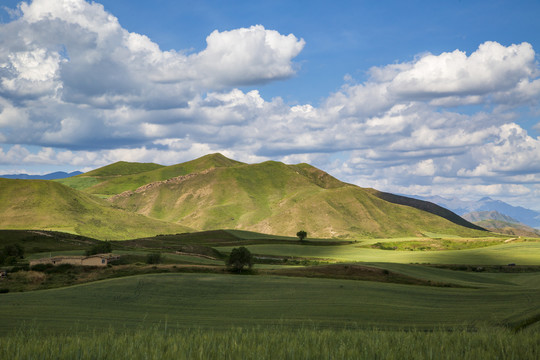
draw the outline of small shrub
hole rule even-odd
[[[161,263],[161,253],[149,253],[148,255],[147,253],[146,262],[148,264],[157,264]]]
[[[17,264],[17,257],[13,256],[8,256],[4,259],[4,263],[3,264],[8,266],[12,266]]]
[[[24,248],[18,244],[15,244],[11,245],[6,245],[3,250],[3,254],[7,257],[11,257],[12,256],[16,258],[23,258],[24,256]]]
[[[48,273],[66,273],[73,269],[74,269],[74,265],[65,263],[67,264],[62,264],[48,268],[46,271]]]
[[[37,264],[31,267],[32,272],[33,271],[44,272],[49,269],[55,266],[49,263],[47,264]]]
[[[27,271],[29,270],[29,264],[20,264],[22,265],[17,265],[12,268],[10,272]]]
[[[7,293],[10,291],[9,289],[5,288],[0,288],[0,294]]]
[[[46,280],[46,276],[45,274],[41,272],[31,271],[22,271],[11,275],[13,279],[13,280],[26,284],[39,284]]]
[[[91,249],[86,251],[86,255],[88,256],[97,254],[101,254],[108,253],[112,252],[112,244],[108,241],[104,241],[104,242],[94,245]]]

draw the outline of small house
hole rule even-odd
[[[107,266],[110,261],[116,260],[120,257],[118,255],[108,254],[96,254],[98,255],[84,256],[59,256],[49,257],[33,260],[30,261],[30,267],[39,264],[50,264],[55,265],[68,264],[82,266]]]

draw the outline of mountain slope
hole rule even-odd
[[[498,220],[487,219],[475,222],[478,225],[493,232],[498,233],[516,236],[531,237],[540,237],[540,230],[532,228],[526,225],[520,223],[508,222]]]
[[[410,206],[392,203],[375,195],[374,191],[341,182],[322,171],[306,164],[291,165],[271,161],[252,165],[237,163],[231,166],[214,167],[146,185],[133,191],[125,192],[109,199],[115,205],[153,218],[177,223],[200,230],[207,230],[225,228],[246,230],[283,235],[295,234],[299,229],[304,229],[313,237],[360,237],[411,236],[420,235],[422,231],[470,236],[486,234],[482,231],[469,229],[436,215]]]
[[[128,212],[112,207],[108,202],[65,186],[56,182],[43,180],[22,180],[0,179],[0,229],[48,229],[61,230],[101,239],[123,239],[167,233],[177,233],[191,230],[179,225],[166,223]]]
[[[502,214],[496,211],[478,211],[474,212],[470,212],[461,216],[468,221],[473,222],[477,222],[485,220],[492,220],[504,222],[509,223],[518,223],[520,222],[514,219],[509,216]]]
[[[242,165],[243,163],[232,160],[220,154],[210,154],[188,162],[170,166],[166,166],[154,164],[143,164],[119,162],[66,180],[61,182],[64,184],[91,194],[99,195],[105,197],[121,193],[125,191],[134,190],[140,187],[153,182],[162,181],[175,177],[219,167],[226,167]]]
[[[392,194],[374,190],[372,194],[382,199],[393,203],[410,206],[442,217],[458,225],[479,230],[483,230],[482,227],[472,224],[470,220],[459,216],[451,211],[434,203]]]

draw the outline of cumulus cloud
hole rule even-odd
[[[292,34],[285,36],[273,30],[266,30],[261,24],[253,27],[221,32],[216,30],[207,37],[207,48],[189,59],[196,63],[196,68],[203,78],[208,78],[217,83],[233,86],[258,83],[288,77],[296,74],[290,59],[297,56],[304,47],[304,40],[299,40]]]
[[[99,146],[116,145],[121,141],[137,143],[141,138],[163,135],[151,123],[143,126],[126,122],[126,117],[114,118],[121,108],[126,113],[139,113],[140,108],[147,112],[172,110],[165,117],[178,122],[196,120],[176,117],[174,110],[187,107],[207,92],[227,90],[236,85],[262,83],[292,76],[296,70],[292,59],[297,56],[304,46],[304,41],[292,35],[282,35],[276,31],[266,29],[261,25],[221,32],[216,30],[207,37],[207,49],[191,55],[183,51],[163,51],[146,36],[129,32],[121,27],[117,18],[105,11],[102,5],[81,0],[36,0],[31,3],[20,3],[21,16],[10,23],[0,25],[0,97],[10,106],[26,110],[32,123],[40,123],[42,137],[31,140],[41,145],[84,147],[95,147],[95,136],[107,138]],[[21,137],[15,136],[11,141],[18,143]],[[101,127],[108,128],[99,133]]]
[[[508,90],[516,87],[520,80],[530,77],[536,71],[535,52],[529,43],[515,44],[507,47],[495,42],[485,42],[474,52],[468,56],[463,52],[458,50],[448,53],[437,55],[428,54],[421,57],[404,69],[396,74],[389,86],[390,91],[400,96],[417,98],[422,97],[430,98],[437,97],[483,95]]]

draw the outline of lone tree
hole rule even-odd
[[[296,236],[301,240],[299,241],[303,241],[307,236],[307,232],[303,230],[296,232]]]
[[[226,261],[227,268],[235,272],[241,272],[246,265],[251,269],[253,264],[253,258],[251,253],[248,249],[244,247],[238,248],[233,248],[229,256]]]

